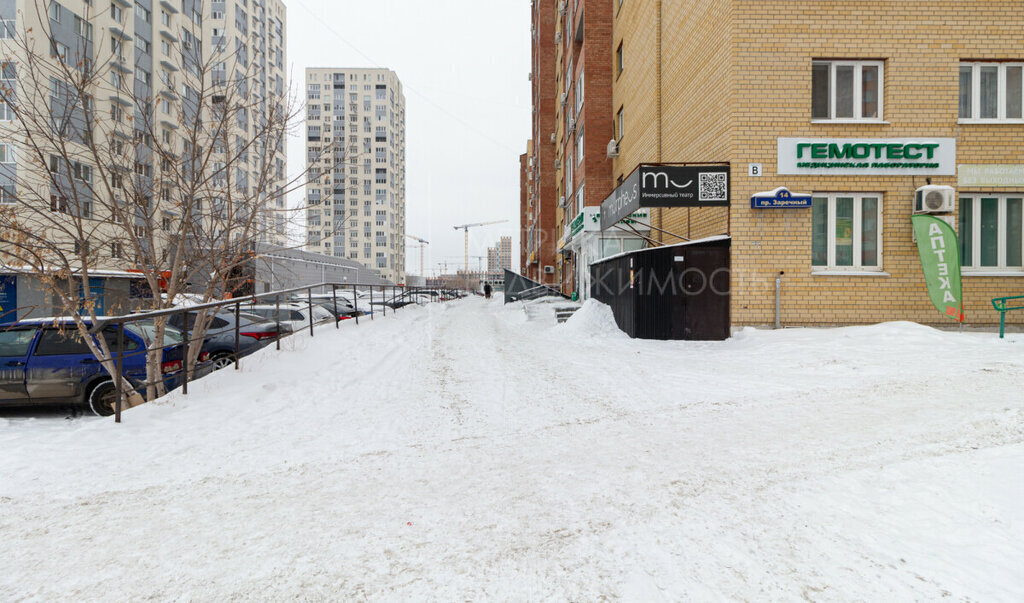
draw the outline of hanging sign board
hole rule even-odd
[[[772,191],[757,193],[751,197],[751,208],[757,209],[766,208],[809,208],[812,204],[812,195],[791,193],[786,187],[780,187]]]
[[[605,230],[644,207],[691,207],[728,206],[730,201],[729,167],[724,165],[640,165],[625,181],[616,188],[602,204],[600,220],[601,230]]]
[[[896,138],[874,139],[788,138],[779,137],[778,142],[778,174],[783,175],[956,175],[956,140],[952,138]]]

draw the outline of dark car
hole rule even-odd
[[[22,406],[44,404],[87,404],[95,414],[104,416],[113,414],[117,396],[113,379],[91,352],[71,319],[48,318],[18,322],[0,331],[0,406]],[[141,322],[127,325],[123,332],[124,374],[134,387],[143,388],[146,381],[146,348],[154,338],[151,323]],[[178,387],[183,378],[181,335],[176,329],[167,328],[164,334],[161,364],[164,383],[168,390]],[[119,327],[113,324],[101,326],[100,334],[105,338],[112,354],[117,356],[117,338]],[[201,376],[209,371],[208,364],[197,367],[196,376]]]
[[[203,352],[208,353],[215,370],[226,367],[234,361],[235,347],[235,315],[233,311],[220,311],[211,316],[203,344]],[[253,353],[276,340],[279,332],[275,323],[259,316],[241,311],[238,318],[238,349],[240,358]],[[184,326],[184,314],[175,314],[167,322],[180,331]],[[198,312],[188,312],[188,326],[190,334],[194,330]],[[281,324],[280,335],[285,336],[292,332],[289,324]]]

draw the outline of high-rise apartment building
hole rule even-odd
[[[606,154],[607,145],[613,136],[613,116],[611,102],[612,68],[612,32],[613,3],[602,0],[570,0],[558,2],[558,16],[555,26],[555,77],[558,102],[555,109],[556,133],[556,190],[560,202],[556,217],[559,257],[557,280],[564,291],[569,292],[585,286],[589,268],[580,262],[581,248],[580,229],[574,227],[585,207],[598,207],[613,187],[611,165]]]
[[[387,69],[339,68],[307,68],[306,76],[306,158],[310,173],[306,193],[306,247],[309,251],[353,259],[380,271],[381,276],[397,283],[405,282],[405,100],[397,73]]]
[[[557,17],[556,4],[552,1],[532,2],[531,20],[531,98],[534,109],[531,127],[531,140],[528,146],[526,173],[527,200],[520,241],[525,259],[520,268],[523,274],[533,279],[547,283],[554,283],[555,249],[555,216],[557,201],[555,182],[556,163],[555,114],[556,96],[555,65],[555,26]]]
[[[181,164],[187,156],[205,164],[191,172],[218,173],[203,185],[206,217],[216,208],[244,196],[259,224],[232,242],[250,250],[258,243],[285,244],[288,217],[284,197],[286,166],[283,136],[273,138],[268,122],[284,122],[286,99],[286,10],[281,0],[115,0],[107,3],[90,0],[1,0],[0,5],[0,50],[3,62],[1,82],[7,102],[0,105],[0,203],[43,214],[47,211],[89,220],[83,234],[60,228],[60,220],[37,220],[54,237],[68,239],[68,249],[96,248],[94,267],[135,268],[140,258],[128,255],[129,243],[115,238],[131,231],[113,209],[124,204],[128,187],[138,199],[146,199],[147,223],[136,223],[136,231],[165,230],[168,236],[148,238],[166,251],[188,236],[181,210],[181,184],[189,179]],[[61,125],[58,130],[33,129],[32,120]],[[41,164],[38,154],[45,154],[45,169]]]
[[[488,254],[487,256],[489,273],[500,273],[504,270],[511,269],[511,236],[502,236],[496,245],[488,248]]]

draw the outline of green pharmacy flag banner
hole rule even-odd
[[[934,216],[928,215],[913,215],[912,222],[927,286],[931,301],[940,312],[958,322],[963,322],[964,318],[958,239],[956,233],[948,223]]]

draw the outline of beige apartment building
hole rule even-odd
[[[126,242],[112,239],[114,218],[109,209],[124,201],[117,198],[129,177],[137,194],[150,189],[158,229],[176,233],[181,216],[176,198],[181,192],[170,187],[171,173],[180,183],[182,171],[172,158],[185,157],[189,143],[212,149],[210,172],[230,164],[231,177],[217,176],[206,189],[212,200],[204,212],[241,190],[253,203],[260,226],[251,230],[257,239],[240,244],[285,244],[288,215],[285,204],[286,164],[283,139],[268,140],[268,120],[280,120],[286,109],[285,51],[286,11],[280,0],[115,0],[103,4],[87,0],[0,0],[0,50],[3,56],[3,87],[13,102],[37,104],[37,108],[20,107],[34,117],[65,121],[64,157],[49,156],[44,167],[27,144],[26,127],[16,120],[11,102],[0,107],[0,201],[17,211],[27,204],[49,204],[50,211],[85,217],[89,223],[85,240],[74,243],[99,249],[96,267],[127,270],[135,267]],[[218,99],[230,98],[246,109],[232,114],[231,123],[214,124]],[[69,200],[54,182],[78,182],[76,198]],[[115,198],[105,198],[107,187],[94,174],[109,174]],[[98,169],[95,157],[109,149],[110,164]],[[81,96],[70,80],[82,78]],[[227,144],[211,140],[214,130]],[[199,135],[189,132],[199,119]],[[157,244],[173,244],[170,235]]]
[[[904,319],[933,324],[950,323],[930,304],[910,219],[915,212],[936,214],[959,231],[966,324],[997,324],[991,297],[1024,294],[1024,127],[1022,75],[1024,68],[1024,14],[1017,0],[905,2],[874,0],[795,1],[704,0],[697,2],[616,0],[609,63],[615,66],[612,100],[616,136],[608,155],[616,183],[623,183],[640,164],[704,164],[728,166],[727,207],[651,208],[651,237],[664,244],[717,235],[731,235],[731,317],[733,325],[770,325],[776,318],[776,279],[780,279],[780,322],[784,325],[832,325]],[[807,206],[756,207],[754,197],[776,195],[782,186],[793,194],[809,196]],[[1024,315],[1008,314],[1008,322],[1024,323]]]
[[[306,191],[306,247],[309,251],[353,259],[379,271],[381,276],[396,283],[405,283],[405,101],[400,80],[395,72],[384,69],[338,68],[307,68],[306,73],[306,158],[310,173]]]

